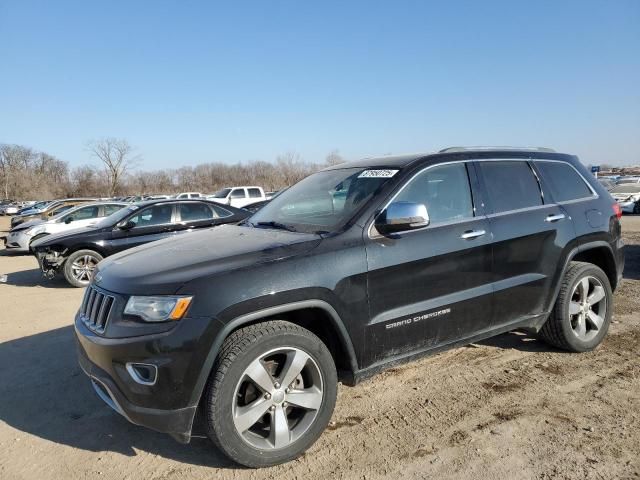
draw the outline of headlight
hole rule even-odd
[[[137,316],[148,322],[160,322],[168,320],[178,320],[183,317],[193,298],[189,296],[132,296],[128,301],[125,308],[124,313]]]

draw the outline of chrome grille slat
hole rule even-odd
[[[80,311],[83,314],[85,314],[89,295],[90,295],[90,289],[87,289],[85,292],[81,306]]]
[[[97,292],[93,289],[88,289],[90,290],[89,297],[87,303],[86,309],[84,313],[85,317],[87,317],[91,311],[94,300]]]
[[[98,333],[103,333],[105,329],[111,310],[115,302],[115,297],[102,292],[91,286],[87,290],[80,311],[81,321],[91,330]]]

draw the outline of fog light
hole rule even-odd
[[[157,366],[152,364],[136,363],[126,363],[126,369],[129,374],[135,382],[140,384],[149,386],[155,384],[157,380],[158,375]]]

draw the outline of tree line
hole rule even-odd
[[[337,151],[330,152],[322,163],[307,162],[296,152],[288,152],[277,156],[274,162],[260,161],[232,164],[215,162],[170,169],[142,170],[134,169],[142,159],[125,139],[104,138],[87,143],[87,150],[96,160],[97,165],[83,165],[73,168],[67,162],[44,152],[37,151],[27,146],[7,144],[0,144],[0,197],[18,200],[33,200],[78,197],[107,197],[140,194],[169,194],[187,191],[198,191],[204,193],[212,193],[224,187],[238,185],[258,185],[268,191],[281,189],[324,167],[344,162]]]

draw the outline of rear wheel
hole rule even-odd
[[[306,329],[284,321],[271,321],[243,328],[233,333],[224,343],[210,379],[205,397],[205,405],[208,433],[215,445],[234,461],[248,467],[264,467],[287,462],[299,456],[317,440],[330,420],[336,402],[337,382],[336,369],[330,353],[322,341]]]
[[[640,214],[640,202],[636,202],[634,205],[633,212],[635,214]]]
[[[559,294],[552,313],[540,332],[540,337],[548,343],[556,347],[576,352],[582,352],[592,350],[601,343],[609,327],[612,311],[612,291],[607,275],[598,267],[590,263],[576,262],[571,262],[563,280]]]
[[[67,282],[76,287],[86,287],[90,282],[97,265],[103,258],[100,254],[92,250],[80,250],[71,254],[66,260],[64,264],[64,275]]]

